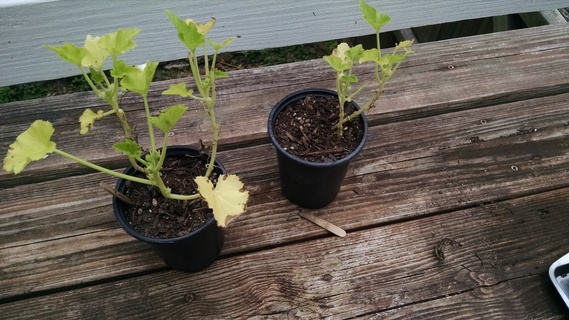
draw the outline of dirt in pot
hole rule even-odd
[[[278,142],[284,150],[302,159],[313,162],[331,162],[336,161],[348,155],[356,149],[362,138],[365,125],[356,119],[348,122],[344,125],[344,132],[342,140],[337,142],[336,130],[331,128],[338,122],[338,99],[334,96],[306,96],[305,98],[295,101],[283,110],[279,115],[274,124],[274,135]],[[354,109],[351,103],[345,103],[345,114],[350,114]]]
[[[167,199],[163,197],[158,188],[142,184],[128,182],[125,194],[134,204],[125,214],[128,221],[135,230],[148,237],[167,239],[185,235],[201,226],[214,215],[208,207],[206,202],[200,198],[192,201],[186,201]],[[198,157],[182,156],[180,157],[170,157],[166,158],[161,172],[165,185],[171,189],[173,193],[187,195],[197,193],[197,186],[194,181],[195,177],[205,174],[206,166]],[[218,175],[213,171],[211,178],[215,185]],[[137,176],[143,176],[137,172]]]

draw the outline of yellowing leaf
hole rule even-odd
[[[86,52],[83,58],[81,64],[85,67],[91,67],[98,70],[102,69],[105,59],[109,56],[109,52],[101,46],[100,37],[93,37],[89,35],[85,39],[84,48]]]
[[[344,62],[347,60],[346,51],[348,51],[350,48],[348,44],[344,42],[342,42],[333,50],[332,55],[337,57],[340,58],[341,61]]]
[[[90,109],[86,109],[79,119],[81,126],[80,133],[81,135],[85,134],[92,128],[95,121],[103,117],[103,112],[104,111],[100,110],[96,113],[94,112]]]
[[[205,36],[214,25],[216,21],[216,19],[212,17],[213,18],[209,21],[205,23],[198,23],[191,19],[186,19],[186,21],[185,21],[187,25],[194,24],[196,27],[198,32],[203,35]]]
[[[133,40],[136,35],[142,30],[138,29],[120,29],[115,32],[111,33],[101,36],[100,46],[109,52],[115,58],[122,54],[135,48],[136,44]]]
[[[28,129],[19,135],[14,143],[10,145],[7,155],[4,159],[3,166],[4,170],[16,174],[20,173],[30,162],[42,159],[48,154],[53,153],[57,145],[51,141],[51,137],[54,131],[53,127],[50,122],[41,120],[36,120]]]
[[[214,189],[213,183],[207,178],[202,176],[194,178],[197,184],[199,193],[207,201],[208,205],[213,211],[214,217],[220,227],[226,227],[229,216],[237,216],[241,214],[245,211],[249,193],[240,180],[236,175],[225,175],[220,177]]]

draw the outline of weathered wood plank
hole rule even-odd
[[[0,32],[2,39],[0,50],[0,64],[2,68],[0,86],[42,80],[54,79],[79,74],[74,67],[58,60],[54,55],[39,48],[43,44],[58,45],[66,41],[81,45],[87,34],[96,35],[114,31],[119,28],[142,28],[143,32],[138,38],[138,49],[125,57],[134,64],[140,64],[147,60],[164,61],[185,58],[186,50],[178,41],[175,32],[163,11],[169,9],[181,16],[204,21],[215,15],[219,26],[212,31],[215,40],[241,36],[229,49],[236,51],[268,48],[338,39],[374,33],[363,21],[357,2],[352,1],[330,0],[324,1],[314,0],[292,3],[275,0],[265,1],[252,0],[236,2],[228,0],[212,2],[204,1],[177,1],[141,3],[135,0],[101,1],[76,0],[72,2],[58,1],[23,6],[3,8],[0,12]],[[392,16],[393,22],[385,27],[385,31],[506,14],[563,8],[567,5],[565,0],[532,1],[490,0],[459,2],[448,0],[431,1],[427,3],[418,0],[396,1],[380,1],[370,0],[371,4]]]
[[[449,295],[432,300],[398,308],[383,312],[374,313],[353,319],[360,320],[366,319],[371,320],[420,319],[469,319],[473,318],[486,319],[495,319],[499,318],[508,319],[564,319],[563,303],[555,291],[545,273],[509,280],[490,286],[482,287],[455,295]],[[499,305],[510,304],[516,306],[509,310]],[[539,299],[543,296],[547,296],[547,300]]]
[[[567,57],[569,53],[569,26],[552,26],[416,45],[413,54],[388,86],[379,106],[370,112],[370,120],[375,124],[439,113],[445,110],[458,110],[560,93],[569,92],[569,86]],[[218,114],[222,129],[222,145],[232,145],[266,139],[266,119],[273,105],[288,93],[301,88],[312,87],[334,88],[334,74],[321,60],[231,72],[231,78],[219,83],[220,90]],[[81,155],[85,159],[116,168],[127,165],[125,160],[109,146],[120,138],[121,132],[112,119],[102,121],[88,137],[79,137],[77,120],[85,107],[104,108],[91,94],[81,93],[57,97],[0,105],[6,116],[0,119],[0,151],[2,156],[18,134],[37,118],[54,121],[56,129],[55,140],[63,150]],[[81,167],[59,157],[54,156],[33,165],[17,177],[0,172],[0,187],[41,179],[52,179],[58,175],[85,172]],[[172,143],[197,145],[199,137],[207,141],[209,126],[198,105],[191,103],[191,113],[173,131]],[[141,102],[132,94],[127,94],[121,101],[140,132],[139,137],[141,144],[147,145]],[[155,111],[165,106],[183,101],[159,95],[171,82],[156,83],[151,96]],[[370,73],[361,77],[362,83],[369,84],[372,78]],[[93,147],[85,149],[87,138]],[[369,92],[360,99],[365,100]]]
[[[375,126],[364,151],[352,164],[346,181],[334,205],[314,212],[319,216],[349,231],[473,206],[567,186],[569,179],[569,148],[567,141],[569,112],[565,103],[569,98],[567,94]],[[49,182],[0,190],[3,205],[0,209],[0,231],[3,241],[0,245],[0,270],[5,271],[0,283],[0,297],[6,298],[23,294],[101,280],[109,275],[125,275],[153,270],[163,265],[149,250],[117,228],[111,212],[110,199],[98,186],[101,173],[54,180],[55,187]],[[268,144],[222,152],[221,157],[227,169],[240,175],[250,190],[252,196],[246,214],[234,222],[228,230],[223,255],[233,255],[325,235],[323,231],[296,215],[299,209],[286,201],[280,193],[273,149]],[[26,203],[28,191],[39,201],[31,205]],[[81,197],[87,197],[86,208],[81,208]],[[37,252],[47,252],[38,258]],[[40,264],[42,270],[32,270]]]
[[[569,204],[569,188],[516,199],[350,233],[346,238],[328,237],[218,260],[213,266],[197,274],[166,271],[0,305],[0,312],[9,318],[36,318],[38,314],[52,318],[77,317],[86,319],[105,318],[136,318],[143,317],[157,319],[188,318],[284,317],[309,318],[333,317],[340,319],[376,314],[396,317],[397,308],[410,315],[428,315],[434,318],[458,319],[490,314],[494,317],[535,318],[561,318],[567,311],[545,277],[550,263],[569,250],[566,230],[569,220],[566,209]],[[437,260],[434,251],[438,241],[448,237],[461,245],[445,247],[445,261]]]

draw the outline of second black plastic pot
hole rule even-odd
[[[337,96],[335,91],[324,89],[304,89],[290,94],[277,103],[273,108],[268,118],[268,131],[271,141],[275,147],[277,156],[282,192],[289,201],[306,208],[314,209],[324,207],[333,201],[339,192],[350,162],[364,147],[368,133],[368,124],[364,113],[357,120],[362,122],[364,131],[361,141],[355,150],[345,157],[335,162],[323,163],[306,161],[285,151],[275,138],[274,127],[278,115],[295,101],[312,95],[319,96]],[[358,110],[359,106],[352,102]]]
[[[190,272],[197,272],[211,265],[217,258],[222,248],[224,241],[224,236],[223,229],[218,226],[216,220],[212,217],[203,225],[197,229],[186,235],[169,239],[150,238],[141,234],[132,228],[125,216],[128,206],[120,200],[113,198],[113,207],[115,216],[118,222],[125,231],[131,236],[150,245],[155,252],[163,259],[166,264],[175,269]],[[167,150],[166,157],[183,157],[187,155],[198,157],[207,164],[208,156],[200,153],[197,149],[187,146],[170,146]],[[123,193],[126,188],[126,180],[119,179],[116,186],[117,191]],[[226,172],[220,162],[216,161],[214,171],[220,174],[225,174]],[[123,173],[131,175],[136,171],[130,166]]]

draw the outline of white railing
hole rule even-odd
[[[28,0],[0,0],[2,7],[0,11],[0,86],[59,78],[77,74],[77,69],[61,61],[51,52],[39,47],[44,44],[59,45],[66,41],[81,45],[87,34],[96,35],[114,31],[119,28],[141,28],[142,32],[137,38],[138,48],[124,58],[130,63],[137,64],[147,61],[167,61],[186,57],[186,50],[177,40],[176,32],[163,11],[168,8],[179,16],[207,20],[214,15],[219,23],[213,31],[215,38],[223,39],[233,36],[240,36],[229,48],[233,51],[258,49],[344,38],[372,33],[371,29],[362,21],[357,0],[208,0],[172,0],[168,1],[114,0],[62,0],[49,2]],[[386,26],[385,31],[484,17],[561,8],[568,5],[567,0],[471,0],[467,1],[447,0],[368,0],[369,3],[392,16],[393,22]]]

